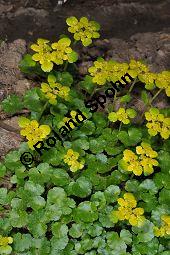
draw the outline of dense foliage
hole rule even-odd
[[[0,254],[35,255],[75,255],[79,254],[92,255],[169,255],[170,241],[170,180],[169,176],[170,156],[170,144],[168,139],[170,135],[170,121],[168,109],[158,109],[152,106],[159,93],[164,93],[170,97],[170,72],[164,71],[158,74],[150,72],[149,67],[140,61],[132,60],[128,63],[119,63],[113,60],[106,61],[102,58],[97,59],[89,69],[85,77],[80,76],[75,62],[79,59],[76,50],[76,43],[82,43],[86,47],[92,43],[93,38],[98,38],[100,26],[95,22],[84,17],[79,20],[74,17],[67,18],[68,29],[74,36],[74,41],[64,35],[56,42],[51,44],[48,40],[38,39],[37,44],[32,44],[33,55],[26,54],[20,64],[21,70],[28,75],[32,75],[42,82],[41,85],[31,89],[21,98],[15,95],[10,96],[2,102],[3,110],[11,114],[19,113],[24,107],[30,111],[29,116],[22,116],[19,121],[22,136],[26,139],[18,150],[9,152],[0,165],[1,186],[0,191]],[[30,166],[23,165],[20,160],[21,154],[27,151],[34,155],[35,160]],[[139,117],[139,113],[133,102],[136,91],[143,102],[144,108],[143,115]],[[46,144],[46,140],[52,133],[63,134],[63,140],[57,139],[54,145]],[[100,100],[108,88],[112,88],[114,83],[120,88],[120,80],[122,85],[121,89],[112,89],[113,95],[106,98],[106,102]],[[41,156],[36,152],[34,145],[39,141],[43,142],[48,149],[44,149]],[[127,73],[134,79],[127,82],[121,80]],[[71,129],[66,125],[72,119]],[[80,112],[87,118],[82,119]]]

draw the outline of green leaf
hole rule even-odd
[[[108,203],[112,203],[116,202],[120,193],[120,188],[118,186],[114,185],[110,185],[104,192],[105,197]]]
[[[68,230],[68,229],[67,225],[57,222],[53,224],[52,225],[52,231],[53,235],[57,238],[61,238],[67,236]]]
[[[161,172],[160,173],[156,173],[153,178],[154,182],[158,189],[160,189],[164,187],[167,189],[170,189],[170,182],[169,175]]]
[[[74,209],[74,212],[73,217],[76,222],[92,222],[98,219],[98,214],[96,205],[94,203],[87,201],[80,203],[76,209]]]
[[[16,95],[10,95],[5,99],[3,100],[2,105],[2,109],[6,112],[12,114],[16,113],[17,112],[22,110],[23,106],[23,102],[22,102],[20,97]]]
[[[26,234],[16,233],[18,234],[14,234],[13,239],[14,237],[14,247],[15,251],[22,252],[28,250],[32,247],[32,238],[30,234]]]
[[[73,224],[69,231],[69,235],[74,238],[79,238],[83,233],[83,229],[82,224]]]
[[[104,193],[100,191],[96,192],[91,196],[91,201],[94,202],[95,205],[97,206],[98,210],[101,210],[105,208],[106,204],[106,199]]]
[[[140,242],[148,242],[152,240],[154,238],[153,227],[154,226],[153,223],[148,220],[145,220],[145,221],[144,225],[139,228],[136,227],[132,227],[132,229],[134,233],[138,233],[137,238],[139,243]]]
[[[130,94],[129,94],[122,96],[120,100],[121,103],[129,103],[130,102],[132,98]]]
[[[170,190],[168,190],[164,188],[164,189],[161,190],[159,194],[159,203],[162,204],[168,204],[166,205],[170,204]]]
[[[143,181],[139,186],[140,191],[141,191],[147,192],[148,190],[151,194],[155,194],[159,191],[158,190],[153,180],[149,179],[147,179]]]
[[[88,225],[87,231],[88,229],[88,234],[93,237],[100,236],[102,233],[103,232],[103,228],[101,224],[97,222],[96,222],[90,226]]]
[[[141,98],[144,103],[147,104],[149,103],[149,98],[148,93],[144,90],[142,90],[141,94]]]
[[[141,130],[140,132],[139,128],[129,128],[128,133],[131,145],[135,145],[141,141],[142,135]]]
[[[92,185],[90,181],[85,177],[84,178],[83,176],[79,178],[75,181],[77,182],[71,182],[69,186],[68,187],[68,191],[70,195],[75,195],[75,196],[83,198],[89,196],[91,193]]]
[[[169,165],[170,167],[170,153],[162,150],[158,153],[158,157],[160,168],[161,166],[161,170],[167,174],[169,174],[170,172]]]
[[[53,172],[51,176],[51,182],[55,185],[61,187],[65,186],[69,184],[69,180],[70,178],[66,171],[64,169],[56,168],[52,170],[54,171]]]
[[[94,133],[95,129],[95,125],[92,121],[86,120],[83,124],[81,128],[80,127],[80,132],[81,130],[84,134],[88,135],[92,135]]]
[[[1,163],[0,164],[0,177],[4,177],[6,173],[7,170],[6,169],[5,165]]]
[[[80,87],[84,89],[85,90],[90,94],[92,93],[95,87],[93,82],[92,79],[94,78],[90,77],[92,76],[86,75],[84,79],[85,80],[80,82]]]
[[[72,52],[68,54],[68,61],[69,63],[73,63],[77,61],[78,60],[78,56],[77,52],[73,51]]]
[[[5,188],[0,188],[0,203],[1,205],[5,205],[7,202],[7,189]]]
[[[27,181],[25,184],[24,188],[27,192],[31,192],[32,193],[36,196],[41,195],[44,191],[44,187],[38,184],[35,184],[35,183],[31,181]]]
[[[43,108],[43,103],[41,102],[40,95],[39,96],[40,89],[38,88],[34,88],[26,92],[25,96],[24,97],[24,106],[28,108],[30,110],[34,112],[41,112]]]
[[[27,73],[28,74],[33,73],[35,71],[36,63],[36,62],[32,60],[32,56],[30,54],[26,54],[20,62],[19,65],[20,69],[23,73]]]
[[[121,230],[120,234],[120,238],[128,245],[132,243],[132,235],[128,230],[122,229],[124,230]]]
[[[55,71],[53,72],[56,78],[56,81],[60,83],[65,86],[69,86],[70,87],[73,82],[73,78],[71,74],[68,72],[59,72]]]

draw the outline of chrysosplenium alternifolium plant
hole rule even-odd
[[[169,109],[159,109],[154,106],[155,99],[161,92],[165,97],[170,95],[170,71],[164,71],[158,74],[152,73],[144,63],[133,59],[128,63],[119,63],[113,60],[96,59],[88,70],[87,75],[83,78],[78,74],[76,43],[82,43],[85,47],[92,44],[93,39],[98,38],[100,26],[95,22],[84,17],[79,20],[75,17],[71,17],[66,20],[71,37],[63,36],[53,43],[45,39],[39,39],[31,47],[33,55],[26,54],[20,64],[20,68],[24,73],[37,75],[42,82],[30,90],[21,99],[16,95],[11,95],[2,102],[3,110],[11,114],[21,114],[23,108],[29,109],[30,115],[19,117],[19,125],[21,129],[21,135],[25,140],[18,150],[9,152],[0,165],[1,186],[0,191],[1,216],[0,221],[0,254],[35,255],[80,255],[169,255],[170,215],[170,181],[169,176],[170,154],[170,144],[168,139],[170,135],[170,126]],[[31,152],[36,160],[31,164],[26,166],[21,163],[20,156],[26,151]],[[63,134],[63,140],[52,140],[47,141],[52,132]],[[142,113],[134,104],[134,99],[137,95],[143,103]],[[40,140],[40,148],[44,142],[41,157],[35,149],[35,144]]]

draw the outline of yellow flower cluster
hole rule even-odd
[[[11,244],[13,243],[13,238],[11,237],[3,237],[1,234],[0,237],[0,254],[10,254],[12,252],[12,248],[8,245]]]
[[[123,197],[124,198],[119,198],[117,201],[119,205],[118,209],[117,211],[113,211],[112,214],[113,217],[119,220],[128,220],[131,225],[140,227],[141,226],[144,224],[145,218],[143,215],[144,213],[144,209],[139,207],[135,207],[137,206],[137,202],[133,194],[131,193],[125,193]]]
[[[64,123],[66,123],[70,120],[71,120],[72,118],[73,122],[77,123],[77,121],[75,117],[76,117],[77,113],[77,112],[73,110],[70,112],[71,118],[67,117],[64,117],[62,121],[58,123],[57,127],[60,128],[66,124]],[[70,128],[74,129],[75,127],[74,123],[70,122]],[[82,119],[80,115],[80,117],[80,122]]]
[[[149,110],[150,111],[145,113],[145,117],[148,122],[146,125],[146,126],[148,129],[148,133],[152,136],[154,136],[160,133],[161,137],[165,139],[168,139],[170,135],[170,118],[165,118],[163,114],[160,114],[159,109],[155,108],[152,108]]]
[[[92,39],[95,38],[99,38],[100,36],[99,32],[98,31],[100,30],[100,26],[97,22],[93,21],[89,21],[86,17],[82,17],[78,22],[78,20],[75,16],[67,18],[66,22],[69,27],[68,30],[69,32],[74,34],[74,39],[77,41],[81,40],[83,45],[85,46],[85,47],[90,45],[92,43]]]
[[[67,62],[71,63],[75,62],[78,58],[78,57],[77,53],[73,51],[71,47],[70,48],[71,40],[68,38],[62,38],[57,42],[53,43],[50,45],[48,40],[42,39],[38,39],[36,44],[31,45],[31,49],[36,52],[32,57],[33,60],[39,62],[41,66],[41,69],[45,72],[49,72],[53,69],[54,63],[58,65],[62,65],[64,61],[69,61]]]
[[[139,176],[144,172],[144,174],[148,175],[152,174],[154,170],[153,166],[158,166],[158,161],[154,159],[158,156],[158,155],[156,151],[155,151],[151,148],[150,144],[142,142],[141,145],[136,147],[136,154],[132,151],[128,149],[126,149],[123,153],[123,160],[121,160],[123,167],[124,170],[132,172],[136,175]]]
[[[132,59],[129,64],[129,68],[128,72],[132,78],[135,78],[139,75],[144,73],[148,73],[149,71],[148,67],[144,64],[142,62],[138,61]]]
[[[112,60],[106,61],[102,58],[101,58],[99,59],[92,64],[95,64],[88,69],[88,70],[90,74],[93,78],[93,82],[98,84],[99,85],[104,85],[107,81],[110,82],[115,82],[122,79],[120,78],[125,75],[127,72],[128,68],[128,64],[126,63],[118,63]],[[122,81],[120,82],[123,84],[126,82]]]
[[[49,135],[51,130],[49,126],[47,125],[39,125],[39,123],[35,120],[30,120],[24,117],[21,117],[19,120],[19,126],[23,129],[20,132],[21,135],[26,137],[28,141],[28,145],[30,149],[34,150],[33,144],[34,146],[37,142],[41,141]]]
[[[157,76],[157,74],[149,72],[144,73],[140,74],[139,73],[138,77],[141,82],[145,83],[145,88],[149,90],[150,90],[154,89],[155,85],[155,80]]]
[[[159,228],[155,226],[154,229],[154,233],[156,237],[162,237],[166,235],[170,235],[170,216],[168,215],[163,215],[161,218],[161,219],[163,222],[163,226],[162,226]]]
[[[75,152],[71,149],[70,148],[67,152],[67,153],[64,157],[64,162],[70,166],[70,170],[73,172],[75,172],[83,168],[84,166],[84,161],[82,160],[79,162],[78,163],[79,153],[77,152]]]
[[[49,101],[49,103],[53,105],[57,104],[57,96],[66,99],[64,100],[68,100],[68,99],[70,88],[66,86],[62,86],[61,84],[56,82],[56,77],[53,75],[49,75],[48,78],[48,83],[50,84],[45,83],[42,83],[41,86],[41,90],[44,94],[45,92],[45,96]]]
[[[135,118],[136,114],[136,111],[134,109],[130,109],[129,107],[129,109],[119,108],[120,109],[116,112],[113,112],[109,113],[108,118],[111,122],[121,121],[124,124],[129,124],[130,122],[129,118]]]
[[[162,73],[158,74],[155,82],[157,87],[161,89],[165,89],[166,94],[169,98],[170,96],[170,71],[163,71]]]

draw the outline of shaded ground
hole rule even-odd
[[[133,1],[123,0],[85,0],[68,0],[67,3],[60,7],[56,4],[58,0],[28,0],[4,1],[0,0],[0,39],[8,42],[2,42],[0,46],[0,102],[9,94],[14,93],[21,95],[28,89],[38,84],[23,75],[18,68],[18,64],[22,57],[28,51],[28,45],[39,37],[45,37],[54,40],[62,33],[66,32],[65,18],[70,15],[85,16],[98,21],[101,25],[102,30],[101,32],[103,39],[96,41],[95,45],[89,48],[80,51],[80,58],[79,69],[82,76],[87,73],[87,69],[98,56],[102,56],[106,59],[114,59],[118,61],[127,61],[132,58],[144,60],[150,67],[152,71],[161,72],[159,71],[170,69],[170,27],[169,29],[170,20],[169,5],[170,1],[160,1],[152,0],[148,1],[140,0]],[[4,155],[11,149],[19,146],[21,139],[18,133],[18,128],[17,124],[18,116],[10,116],[3,113],[0,108],[0,157]],[[156,101],[155,104],[161,108],[167,107],[167,100],[164,96],[160,95]],[[140,112],[141,105],[138,99],[139,110]]]
[[[33,41],[38,37],[47,37],[55,40],[58,35],[66,32],[65,18],[74,14],[79,17],[83,15],[96,20],[101,24],[102,30],[102,36],[105,38],[117,37],[126,39],[137,32],[146,32],[169,31],[170,17],[170,1],[168,0],[161,1],[155,0],[132,0],[69,0],[62,6],[57,6],[57,0],[15,0],[17,1],[9,0],[0,0],[0,38],[10,41],[20,38],[29,41]]]

